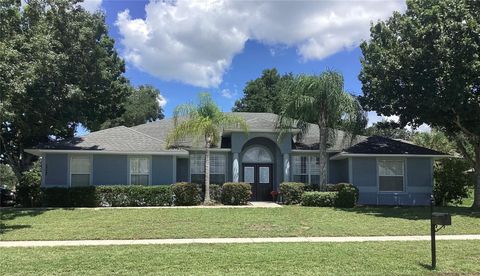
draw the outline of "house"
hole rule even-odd
[[[42,187],[70,187],[90,185],[162,185],[185,181],[202,183],[204,178],[204,149],[194,146],[187,139],[174,149],[166,148],[166,137],[174,127],[172,118],[130,127],[121,126],[94,132],[71,140],[41,145],[26,151],[44,158],[42,170]],[[262,201],[271,199],[270,191],[278,189],[280,182],[291,181],[313,184],[319,184],[319,164],[318,151],[319,131],[317,125],[311,125],[310,130],[299,138],[299,130],[295,129],[281,136],[275,126],[277,115],[266,113],[235,113],[245,119],[249,127],[249,133],[236,129],[223,129],[221,142],[211,149],[211,183],[236,182],[240,181],[252,183],[253,200]],[[327,166],[329,183],[349,182],[357,186],[360,192],[359,204],[390,205],[428,205],[433,185],[433,159],[449,156],[439,152],[403,141],[389,139],[377,136],[370,137],[346,135],[343,131],[337,130],[329,140],[328,147],[329,160]]]

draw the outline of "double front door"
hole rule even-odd
[[[273,188],[273,177],[272,164],[248,164],[243,163],[243,181],[250,184],[252,188],[252,194],[251,201],[271,201],[272,197],[271,193]]]

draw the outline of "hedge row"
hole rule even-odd
[[[41,205],[49,207],[104,207],[169,206],[173,205],[180,206],[191,206],[200,204],[203,197],[201,186],[191,183],[182,182],[167,186],[145,186],[123,185],[101,186],[76,187],[66,188],[57,187],[47,188],[42,188],[37,200],[42,203]],[[210,184],[210,192],[212,201],[216,202],[220,202],[227,205],[242,205],[247,204],[251,197],[250,185],[246,183],[226,183],[222,186]]]
[[[311,191],[307,186],[302,183],[288,182],[280,183],[280,192],[283,203],[288,204],[296,204],[300,203],[304,206],[308,206],[325,207],[332,206],[346,208],[350,208],[355,206],[358,200],[359,194],[358,188],[353,185],[348,183],[330,184],[326,184],[326,191],[322,192],[316,191]]]

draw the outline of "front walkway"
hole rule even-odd
[[[0,241],[0,247],[41,247],[64,246],[98,246],[121,245],[154,245],[197,244],[212,244],[257,243],[321,243],[325,242],[329,243],[358,242],[374,242],[397,241],[429,241],[431,236],[366,236],[362,237],[288,237],[266,238],[210,238],[188,239],[153,239],[131,240],[77,240],[55,241]],[[480,235],[437,235],[436,240],[480,240]]]

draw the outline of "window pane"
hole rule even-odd
[[[318,175],[320,174],[320,170],[319,157],[311,157],[310,160],[310,174],[314,175]]]
[[[210,174],[224,174],[225,172],[225,155],[217,154],[211,154],[210,157]]]
[[[403,190],[403,177],[401,176],[380,176],[379,179],[379,190],[381,191],[398,192],[402,192]]]
[[[205,156],[202,154],[191,154],[190,157],[190,170],[192,175],[195,174],[204,174],[205,168],[204,169],[205,163]]]
[[[244,167],[244,182],[249,183],[253,183],[255,182],[254,177],[254,167]]]
[[[74,187],[85,186],[89,186],[90,184],[90,174],[72,174],[71,177],[71,186]]]
[[[320,176],[318,175],[311,175],[311,181],[310,179],[311,183],[309,184],[318,185],[320,184]]]
[[[140,175],[132,174],[131,177],[131,184],[134,185],[149,185],[149,175]]]
[[[204,184],[205,180],[204,177],[206,176],[203,174],[192,174],[191,177],[191,182],[193,183],[200,184]]]
[[[294,182],[298,182],[308,184],[308,175],[293,175],[293,178]]]
[[[292,157],[293,165],[293,174],[297,174],[298,175],[303,174],[307,174],[307,167],[308,161],[307,163],[308,157],[306,156],[294,156]]]
[[[263,148],[261,147],[254,147],[249,149],[244,153],[242,162],[247,163],[272,163],[273,161],[271,156],[269,152]]]
[[[259,170],[259,182],[262,183],[270,183],[270,168],[268,167],[260,167]]]
[[[210,184],[218,184],[220,185],[225,183],[225,174],[210,174]]]
[[[149,174],[149,159],[147,158],[131,158],[130,161],[130,173],[133,174]]]
[[[90,157],[72,157],[71,160],[70,169],[72,174],[89,174],[90,172]]]
[[[403,176],[403,161],[393,160],[384,160],[378,162],[379,171],[379,175],[382,176]]]

